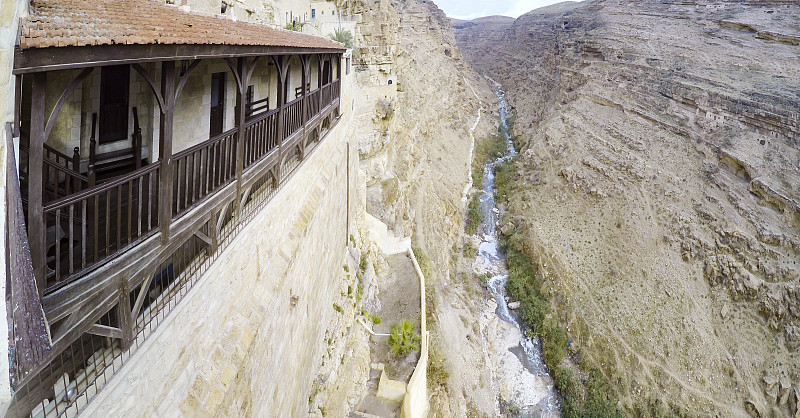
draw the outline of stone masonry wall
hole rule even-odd
[[[346,289],[342,267],[346,251],[346,133],[348,129],[349,107],[342,105],[343,118],[260,214],[241,232],[184,300],[88,407],[85,416],[170,416],[180,413],[187,416],[307,416],[312,387],[327,346],[324,340],[327,329],[338,314],[332,305]],[[351,194],[355,197],[357,165],[356,147],[351,147]]]

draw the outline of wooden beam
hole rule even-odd
[[[286,84],[288,73],[288,62],[290,61],[290,57],[278,56],[273,58],[277,68],[279,76],[277,86],[278,91],[277,97],[278,119],[277,126],[278,148],[278,159],[279,163],[278,172],[278,179],[279,183],[282,174],[280,164],[282,160],[283,150],[285,115],[286,91]]]
[[[93,72],[93,68],[86,68],[77,76],[72,81],[62,93],[51,112],[46,124],[44,134],[45,141],[48,138],[57,117],[64,104],[77,86],[80,85],[87,76]]]
[[[146,69],[144,69],[140,64],[136,63],[131,65],[137,73],[139,73],[146,82],[150,88],[154,95],[160,108],[161,112],[163,112],[165,106],[164,99],[155,82],[153,78]]]
[[[15,75],[15,96],[14,115],[13,130],[12,132],[14,137],[20,136],[20,125],[22,101],[23,75]]]
[[[197,230],[199,231],[195,232],[195,236],[196,236],[207,244],[211,246],[213,246],[213,241],[209,236],[202,232],[203,231]]]
[[[192,72],[197,68],[201,61],[200,59],[196,59],[188,66],[186,71],[180,75],[180,78],[178,82],[175,94],[176,103],[188,79]]]
[[[99,324],[94,324],[86,331],[87,333],[104,337],[123,339],[123,332],[121,329]]]
[[[309,92],[306,86],[310,81],[310,67],[311,55],[301,55],[300,57],[302,65],[302,98],[301,111],[302,133],[301,158],[305,158],[305,152],[307,140],[307,113],[308,103],[307,96]]]
[[[117,311],[120,328],[120,332],[121,346],[122,350],[126,350],[132,345],[134,334],[133,330],[134,322],[132,315],[130,301],[130,294],[131,292],[126,275],[124,274],[120,276],[120,286],[119,301],[117,307]]]
[[[6,274],[8,287],[6,289],[7,308],[10,321],[9,327],[15,331],[10,335],[14,349],[8,358],[11,370],[12,383],[22,378],[31,370],[39,364],[50,347],[50,343],[43,312],[38,293],[25,226],[23,209],[15,156],[12,123],[6,123],[6,152],[7,158],[6,177],[7,181],[6,198],[6,247],[7,255]]]
[[[76,46],[21,49],[15,46],[13,75],[20,74],[78,68],[167,61],[223,58],[254,57],[268,55],[290,55],[301,53],[341,52],[345,48],[304,48],[272,46],[224,45],[202,45],[198,44],[184,45],[165,44],[137,45],[119,44],[121,45]]]
[[[239,83],[236,95],[235,115],[234,117],[237,130],[236,135],[236,179],[237,185],[236,189],[237,193],[236,218],[236,222],[241,222],[241,210],[242,176],[244,168],[244,152],[245,140],[244,131],[246,108],[246,100],[247,78],[248,70],[246,57],[239,57],[237,61],[234,73]]]
[[[160,120],[159,145],[159,155],[161,166],[159,173],[159,215],[158,220],[163,243],[168,242],[170,237],[170,227],[172,216],[172,197],[173,177],[172,150],[175,101],[175,61],[166,61],[162,63],[161,86],[161,95],[164,100],[164,106],[161,113]]]
[[[46,234],[42,208],[43,190],[42,176],[43,164],[43,147],[45,140],[45,105],[47,77],[47,73],[37,73],[33,76],[31,107],[30,138],[28,160],[28,231],[32,260],[39,294],[41,298],[46,287]]]

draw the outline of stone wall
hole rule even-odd
[[[143,415],[176,415],[271,416],[279,412],[285,416],[307,416],[313,383],[327,349],[326,335],[336,335],[341,331],[328,329],[332,323],[341,323],[333,306],[347,290],[346,278],[342,268],[346,252],[347,134],[350,116],[349,107],[342,105],[343,118],[297,171],[294,176],[252,222],[245,227],[184,300],[88,407],[85,415],[139,416]],[[357,185],[357,155],[351,146],[349,191],[354,195]],[[348,90],[348,79],[344,79],[344,95]]]

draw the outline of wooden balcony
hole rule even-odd
[[[88,362],[105,345],[97,336],[110,337],[112,362],[90,366],[96,368],[110,367],[153,329],[152,321],[171,308],[176,292],[196,277],[215,256],[257,212],[339,119],[340,78],[275,109],[253,114],[237,127],[172,155],[167,165],[163,159],[91,187],[89,179],[78,170],[73,158],[64,163],[62,155],[29,168],[33,172],[42,169],[55,173],[52,199],[42,196],[42,217],[29,217],[29,234],[44,234],[30,237],[33,271],[42,271],[41,304],[51,334],[52,346],[35,365],[19,372],[14,382],[16,392],[12,415],[32,410],[45,398],[44,416],[63,415],[58,406],[74,407],[72,400],[58,401],[59,394],[51,395],[63,373],[80,388],[79,380],[89,372]],[[83,359],[87,344],[93,351],[89,360]]]

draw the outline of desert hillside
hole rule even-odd
[[[598,1],[567,3],[533,11],[516,20],[497,18],[452,22],[462,54],[480,72],[503,84],[516,117],[514,132],[521,146],[520,157],[515,160],[506,205],[504,233],[524,238],[526,252],[536,263],[551,303],[572,344],[570,361],[596,364],[611,383],[621,406],[631,414],[647,410],[647,405],[667,405],[664,409],[704,416],[800,416],[800,265],[800,8],[795,1]]]

